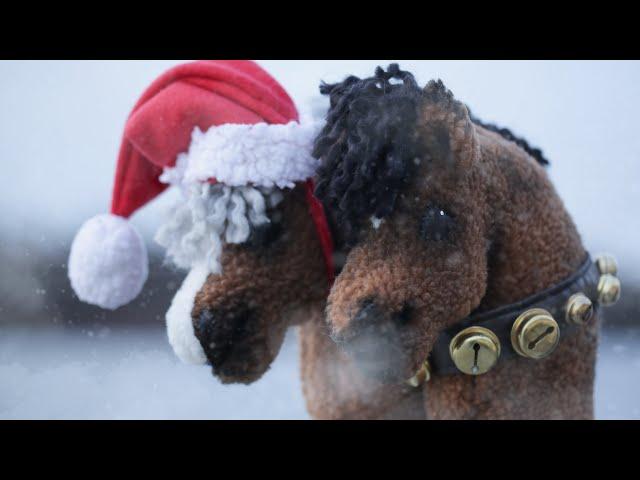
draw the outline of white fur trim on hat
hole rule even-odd
[[[68,272],[72,287],[79,298],[88,303],[112,310],[128,303],[140,293],[148,275],[148,263],[146,247],[141,237],[126,219],[112,214],[101,214],[87,221],[81,228],[74,239],[71,248],[68,266]]]
[[[260,123],[252,125],[236,124],[228,124],[212,127],[204,133],[198,128],[194,129],[189,151],[178,156],[176,170],[181,171],[182,182],[191,183],[207,181],[212,178],[230,187],[251,185],[257,187],[293,188],[295,183],[306,180],[314,175],[319,162],[311,155],[313,142],[320,128],[320,123],[300,124],[296,122],[291,122],[285,125]],[[167,181],[172,174],[168,173],[163,181]]]
[[[195,364],[207,364],[207,359],[203,349],[195,335],[191,315],[194,305],[195,297],[206,281],[210,272],[204,263],[194,267],[187,276],[174,298],[166,316],[168,339],[175,353],[184,363]]]

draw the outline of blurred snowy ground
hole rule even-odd
[[[104,328],[97,330],[82,330],[65,331],[45,329],[12,330],[9,335],[0,335],[0,419],[307,419],[298,372],[297,345],[295,331],[291,331],[276,362],[260,381],[250,386],[224,386],[211,376],[208,368],[182,365],[169,349],[163,328]],[[596,415],[599,419],[640,419],[640,386],[637,381],[640,368],[640,332],[636,329],[625,331],[605,329],[600,347],[595,391]]]
[[[262,379],[249,387],[240,385],[225,386],[213,378],[208,367],[197,367],[181,364],[169,347],[164,328],[137,328],[63,331],[42,329],[12,330],[9,336],[0,335],[0,419],[290,419],[307,419],[298,372],[295,338],[288,338],[278,359]]]
[[[296,346],[290,337],[272,370],[255,386],[222,386],[203,368],[181,366],[171,353],[163,331],[163,313],[184,274],[161,268],[157,248],[146,290],[134,304],[110,313],[80,304],[71,292],[66,277],[66,256],[75,231],[86,219],[108,209],[116,157],[125,119],[141,92],[156,76],[179,61],[0,61],[0,165],[4,182],[0,196],[0,418],[307,418],[298,380]],[[640,325],[640,253],[637,245],[640,232],[640,139],[637,116],[640,109],[640,62],[402,61],[400,66],[415,73],[421,84],[438,77],[481,118],[508,127],[543,149],[552,164],[549,172],[592,253],[607,250],[618,256],[623,284],[623,302],[607,312],[611,320],[602,334],[596,391],[598,418],[640,418],[640,330],[631,327]],[[317,96],[318,81],[339,81],[349,74],[369,77],[377,65],[387,65],[391,61],[260,61],[287,88],[305,116],[323,102]],[[166,209],[176,197],[176,192],[168,192],[132,218],[153,252],[151,239]]]

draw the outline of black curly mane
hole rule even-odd
[[[494,124],[486,123],[475,117],[467,107],[472,122],[486,129],[496,133],[508,140],[513,142],[525,151],[540,164],[547,167],[550,163],[543,153],[541,149],[532,146],[524,139],[515,135],[508,129],[503,127],[499,127]]]
[[[413,159],[422,157],[421,145],[412,126],[416,126],[423,93],[412,74],[401,70],[397,64],[391,64],[386,71],[378,66],[374,76],[366,79],[350,76],[340,83],[320,85],[321,94],[330,96],[330,107],[325,125],[315,142],[313,156],[322,161],[317,174],[316,195],[330,211],[332,222],[340,235],[340,243],[355,244],[361,223],[371,217],[383,218],[392,212],[398,195],[410,178],[416,167]],[[509,130],[486,124],[473,117],[473,122],[496,133],[517,144],[544,166],[548,163],[541,151],[532,147],[524,140],[513,135]]]

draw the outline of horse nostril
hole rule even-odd
[[[331,336],[351,357],[365,374],[372,376],[382,381],[392,380],[402,374],[407,363],[407,358],[404,347],[403,333],[411,317],[412,310],[408,305],[399,310],[390,309],[380,305],[372,299],[368,299],[362,303],[346,328]]]
[[[409,304],[405,304],[401,310],[393,314],[392,318],[394,322],[401,326],[407,325],[410,321],[413,313],[413,308]]]
[[[367,299],[361,303],[361,307],[351,319],[348,327],[334,336],[334,340],[340,343],[347,342],[359,336],[382,337],[389,337],[397,335],[400,329],[408,324],[411,318],[412,310],[407,304],[400,310],[395,312],[381,306],[371,299]]]
[[[194,332],[196,337],[199,341],[210,363],[215,366],[219,366],[223,364],[232,352],[235,346],[250,335],[250,316],[249,312],[244,310],[238,311],[228,311],[213,309],[204,309],[194,320]]]
[[[194,325],[196,333],[204,334],[208,333],[210,329],[210,325],[212,325],[213,321],[216,316],[212,310],[204,309],[199,315]]]
[[[362,303],[361,307],[352,320],[353,328],[357,330],[375,325],[380,325],[390,323],[400,326],[406,325],[410,321],[412,313],[412,308],[406,303],[401,310],[394,312],[388,311],[382,307],[378,306],[374,300],[367,300]]]
[[[384,313],[373,300],[367,300],[362,303],[362,305],[360,309],[352,319],[352,324],[355,329],[363,328],[373,324],[379,323],[384,318]]]

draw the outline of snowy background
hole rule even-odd
[[[171,352],[164,335],[163,314],[183,275],[161,267],[161,252],[152,248],[151,238],[175,192],[168,192],[132,218],[151,246],[151,273],[146,291],[137,302],[112,314],[77,303],[66,281],[66,255],[75,230],[85,219],[108,209],[115,161],[124,122],[137,97],[154,78],[179,61],[0,61],[0,160],[3,182],[0,199],[0,418],[307,418],[298,377],[295,332],[291,331],[279,358],[262,380],[251,386],[221,386],[204,368],[181,366]],[[402,67],[413,72],[421,83],[438,77],[482,119],[506,126],[542,148],[552,163],[550,174],[592,253],[607,250],[619,257],[624,301],[606,312],[596,386],[597,418],[640,418],[640,299],[640,251],[637,246],[640,229],[640,134],[636,117],[640,107],[640,62],[525,62],[401,61]],[[283,84],[306,115],[317,102],[318,81],[338,81],[348,74],[370,76],[375,66],[391,63],[384,61],[263,61],[259,62]]]

